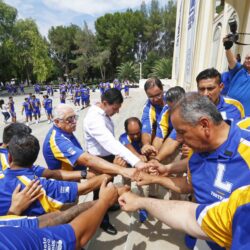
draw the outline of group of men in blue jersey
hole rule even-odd
[[[245,214],[244,209],[249,209],[249,196],[246,191],[241,192],[239,188],[249,185],[249,163],[250,147],[249,138],[250,118],[245,113],[248,103],[229,97],[222,96],[223,85],[220,74],[215,68],[203,70],[197,77],[197,85],[198,93],[185,94],[184,90],[179,87],[170,88],[164,96],[162,85],[159,79],[148,79],[145,85],[145,89],[148,99],[143,111],[140,147],[139,153],[159,162],[167,159],[182,146],[187,152],[182,154],[185,159],[165,165],[159,164],[158,168],[152,171],[155,175],[144,172],[138,174],[137,182],[139,186],[151,184],[159,184],[177,193],[192,193],[197,203],[203,205],[195,207],[196,217],[189,213],[193,220],[197,221],[203,232],[211,239],[202,243],[191,237],[186,237],[186,244],[191,249],[223,249],[230,246],[234,249],[247,249],[250,244],[250,240],[246,223],[243,223]],[[164,221],[166,214],[162,215],[158,214],[163,210],[144,205],[148,198],[143,198],[140,206],[132,203],[139,198],[129,194],[125,194],[120,198],[124,210],[133,211],[140,209],[149,209],[152,214]],[[123,143],[136,151],[135,140],[127,133],[122,135],[120,139]],[[227,199],[235,189],[234,196],[243,202],[234,203],[232,198],[229,203]],[[170,223],[168,215],[166,223],[173,227],[179,228],[178,220]],[[228,218],[224,218],[226,209],[234,210]],[[181,228],[192,235],[197,236],[190,228]],[[242,221],[242,225],[234,225],[234,221]],[[159,202],[151,199],[147,201],[152,204]],[[225,230],[226,220],[230,221]],[[217,224],[216,218],[222,217]],[[236,83],[241,85],[240,81]]]
[[[70,180],[72,172],[75,179],[78,175],[89,178],[85,185],[67,182],[63,183],[40,180],[42,193],[29,207],[24,207],[28,215],[39,215],[61,209],[64,203],[76,201],[78,194],[85,193],[99,187],[103,178],[112,178],[108,175],[120,174],[137,182],[138,186],[158,184],[177,193],[190,194],[195,202],[163,200],[154,198],[140,197],[127,190],[121,194],[118,200],[121,207],[124,211],[146,211],[171,227],[187,232],[186,243],[190,249],[250,249],[249,215],[250,207],[250,177],[249,173],[250,161],[250,137],[249,100],[247,92],[250,68],[250,56],[247,55],[243,68],[232,56],[230,44],[224,41],[231,75],[229,86],[228,96],[221,95],[224,86],[219,72],[213,68],[205,69],[197,75],[197,92],[187,93],[179,86],[171,88],[165,93],[161,81],[157,78],[151,78],[146,81],[144,88],[148,98],[144,107],[141,121],[134,116],[125,121],[125,133],[120,136],[120,141],[143,161],[151,163],[149,168],[145,169],[124,168],[91,155],[83,150],[73,133],[75,131],[78,117],[73,109],[65,104],[59,105],[55,113],[54,124],[47,135],[43,147],[43,154],[50,171],[61,171],[53,174]],[[14,132],[5,149],[5,158],[0,153],[3,172],[0,176],[0,210],[5,214],[12,210],[12,197],[15,193],[15,189],[19,184],[23,188],[27,187],[35,177],[35,171],[42,172],[33,165],[39,150],[39,144],[36,138],[29,134],[14,136]],[[108,207],[114,203],[118,196],[117,189],[111,184],[103,182],[100,193],[100,198],[90,209],[88,213],[83,213],[69,224],[43,230],[28,230],[29,235],[25,234],[24,230],[5,227],[0,233],[0,241],[3,247],[10,246],[10,242],[5,235],[15,232],[19,240],[23,235],[25,244],[34,244],[29,237],[34,237],[36,245],[40,244],[41,237],[46,239],[46,245],[52,241],[57,244],[74,248],[87,242],[79,237],[80,232],[87,234],[90,238],[94,231],[80,231],[84,224],[80,218],[87,218],[93,222],[92,229],[96,229]],[[168,163],[171,155],[182,150],[183,156],[180,160]],[[93,176],[96,172],[109,174],[106,176]],[[70,235],[68,239],[62,237],[66,232]],[[101,194],[106,191],[108,198]],[[6,159],[6,149],[10,151]],[[108,196],[108,192],[112,193],[113,198]],[[68,175],[62,171],[69,171]]]
[[[41,114],[41,107],[43,106],[48,119],[48,123],[50,123],[51,122],[53,118],[52,111],[53,107],[52,106],[53,101],[52,100],[48,95],[44,95],[43,98],[42,104],[41,105],[40,99],[31,93],[29,93],[29,96],[25,98],[23,103],[22,105],[22,109],[21,113],[25,112],[26,124],[26,125],[30,126],[29,125],[32,121],[32,117],[34,116],[36,124],[40,122]],[[14,103],[12,98],[10,97],[11,98],[10,100],[13,106],[13,111],[14,109]]]
[[[111,88],[115,88],[119,90],[120,91],[122,91],[122,88],[124,88],[125,97],[126,99],[129,95],[129,81],[127,80],[124,81],[124,84],[121,83],[118,79],[114,79],[114,81],[112,83],[108,82],[100,82],[99,87],[98,85],[100,92],[101,95],[107,90]]]

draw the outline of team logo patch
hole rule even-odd
[[[74,155],[76,152],[71,146],[67,151],[70,155]]]

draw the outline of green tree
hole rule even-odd
[[[48,35],[49,40],[50,44],[50,50],[51,56],[57,63],[63,73],[68,75],[73,68],[75,67],[74,64],[70,64],[72,60],[76,59],[75,53],[71,53],[77,49],[77,47],[75,41],[76,37],[76,33],[81,29],[76,25],[70,25],[69,27],[61,26],[53,27],[49,30]]]
[[[44,40],[40,34],[37,27],[36,23],[31,19],[26,19],[17,21],[14,28],[13,36],[13,40],[15,48],[15,56],[13,59],[17,69],[17,76],[22,79],[33,80],[41,81],[45,81],[49,75],[51,71],[52,67],[52,62],[48,55],[48,48]]]
[[[121,66],[117,67],[118,78],[122,81],[127,80],[134,82],[137,82],[139,78],[139,70],[138,65],[136,65],[132,62],[125,62],[127,63],[122,63]]]
[[[152,76],[160,78],[169,78],[171,77],[172,65],[172,60],[167,58],[163,58],[156,62],[155,66],[153,68],[152,73],[148,76],[152,77]]]

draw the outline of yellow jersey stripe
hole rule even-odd
[[[150,124],[152,129],[153,129],[153,126],[156,120],[156,113],[155,108],[151,105],[149,113]]]
[[[41,205],[45,211],[47,213],[55,211],[58,211],[62,206],[64,204],[46,195],[46,192],[42,187],[41,191],[43,194],[42,196],[38,198],[41,204]],[[17,178],[26,186],[31,182],[31,180],[25,176],[18,176]]]
[[[161,121],[160,122],[160,126],[161,132],[163,136],[164,139],[167,136],[169,128],[169,122],[170,110],[168,109],[164,114],[162,117]]]
[[[245,117],[245,113],[243,105],[238,101],[234,99],[224,97],[224,99],[226,103],[234,105],[240,112],[241,116],[241,118],[244,118]]]
[[[242,120],[237,123],[238,126],[243,129],[248,129],[246,128],[250,127],[250,117],[248,117]]]
[[[8,160],[6,159],[6,155],[4,154],[0,154],[0,160],[2,168],[3,171],[7,169],[8,168],[9,168]]]
[[[250,169],[250,142],[244,139],[241,139],[241,140],[238,147],[238,152],[245,161]]]
[[[73,170],[71,163],[64,155],[60,150],[56,144],[56,139],[55,141],[56,134],[56,130],[53,130],[51,135],[49,143],[50,143],[50,147],[55,158],[61,161],[61,168],[64,170]]]
[[[229,199],[224,199],[223,201],[214,203],[204,209],[199,216],[198,220],[197,220],[202,229],[213,241],[217,242],[220,246],[229,248],[231,246],[232,238],[232,225],[233,217],[237,209],[237,208],[250,202],[250,186],[244,186],[234,191]]]

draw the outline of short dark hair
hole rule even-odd
[[[114,104],[119,104],[123,103],[123,97],[120,90],[113,88],[107,90],[102,94],[101,99],[102,103],[103,101],[107,101],[107,103],[111,105]]]
[[[4,144],[8,144],[13,136],[16,135],[26,135],[31,134],[32,130],[31,128],[22,123],[12,123],[5,127],[3,133],[3,142]]]
[[[13,136],[9,143],[8,147],[9,149],[9,154],[11,155],[13,163],[18,166],[23,167],[31,167],[36,160],[40,149],[39,140],[38,142],[37,138],[32,135],[28,134],[30,135],[17,135]]]
[[[142,124],[140,120],[136,117],[131,117],[127,119],[126,119],[124,123],[125,130],[128,134],[128,126],[130,122],[134,122],[138,123],[138,124],[141,130],[142,126]]]
[[[163,85],[161,81],[159,81],[161,80],[155,77],[151,77],[153,78],[150,78],[145,82],[144,87],[145,92],[150,88],[154,86],[156,86],[160,89],[163,90]]]
[[[181,87],[180,86],[176,86],[171,88],[167,90],[169,91],[167,91],[165,96],[166,100],[167,101],[172,103],[172,102],[174,103],[181,99],[185,94],[185,90]]]
[[[200,72],[196,78],[197,85],[198,83],[199,85],[199,81],[206,79],[213,78],[218,78],[218,84],[222,83],[221,82],[221,75],[219,71],[217,69],[213,68],[210,68],[206,69]]]

